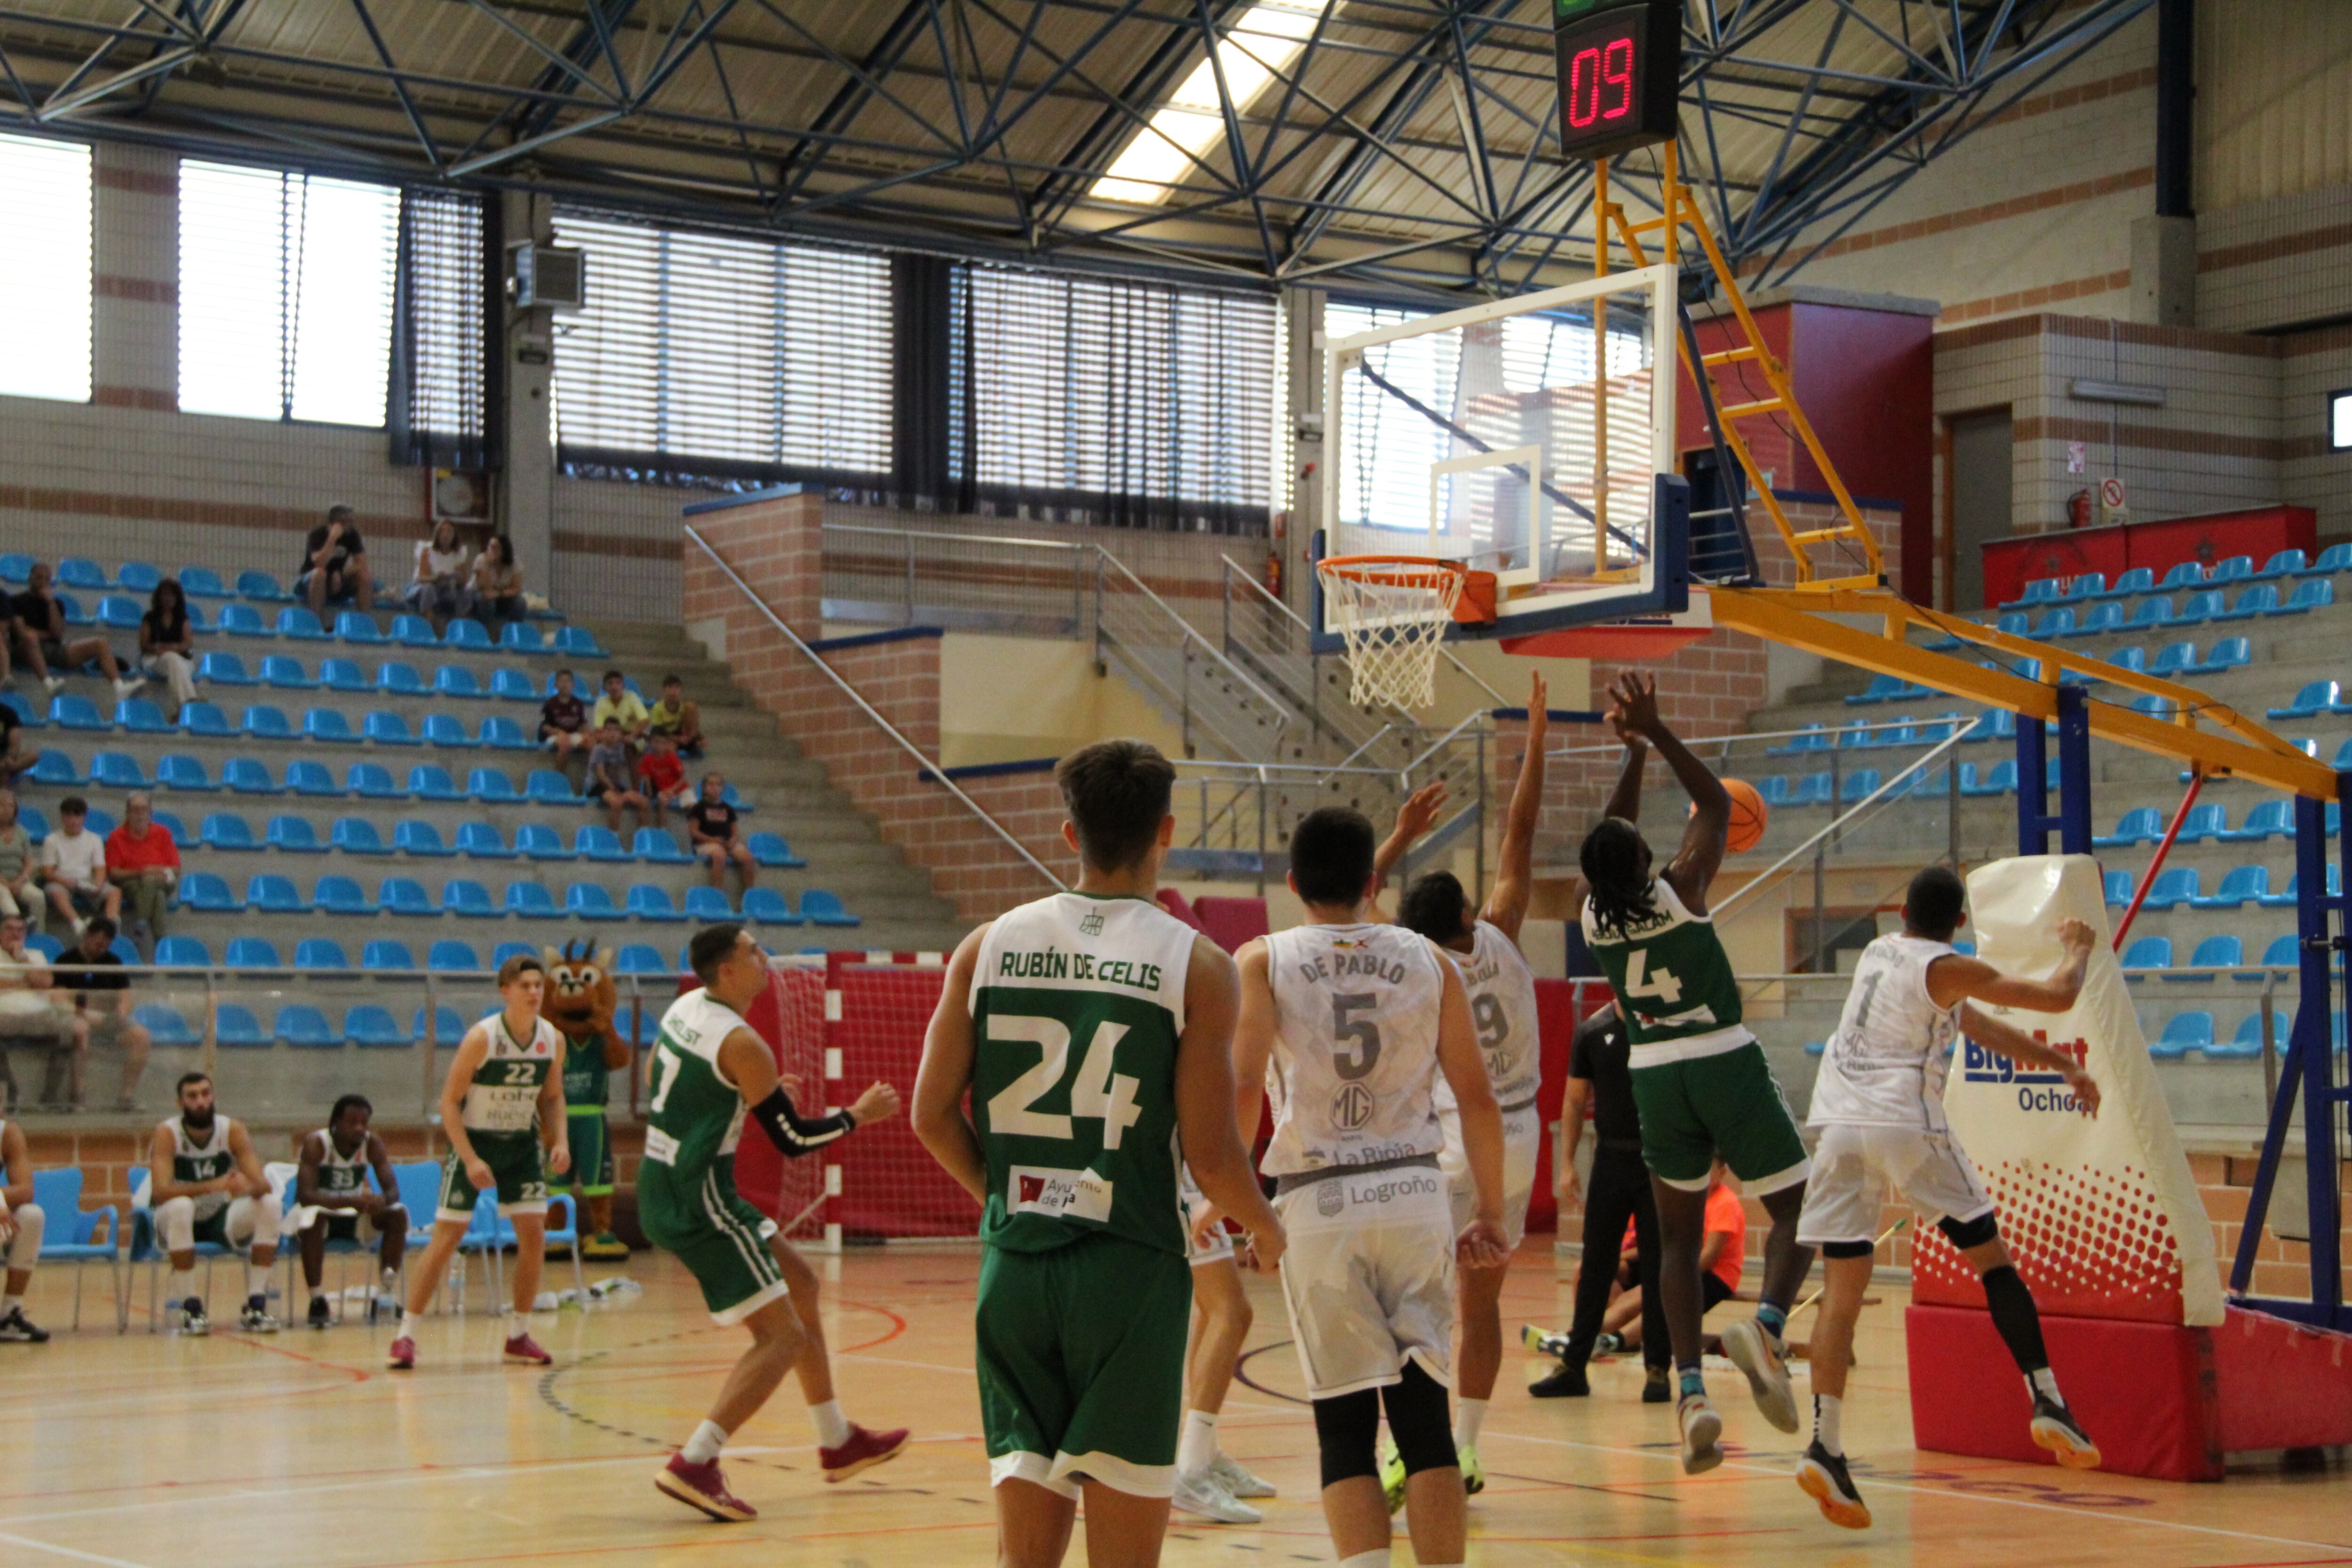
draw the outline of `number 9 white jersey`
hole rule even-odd
[[[1517,944],[1496,925],[1482,920],[1474,925],[1474,946],[1470,954],[1452,954],[1465,986],[1481,1053],[1497,1104],[1507,1109],[1534,1102],[1540,1082],[1539,1021],[1533,973]],[[1451,1086],[1441,1078],[1435,1089],[1441,1112],[1455,1108]]]
[[[1276,1128],[1262,1170],[1276,1176],[1437,1153],[1443,1140],[1435,1100],[1438,1034],[1444,984],[1441,962],[1427,940],[1403,928],[1381,924],[1304,925],[1267,937],[1268,973],[1276,1009],[1277,1037],[1270,1066],[1280,1081]]]

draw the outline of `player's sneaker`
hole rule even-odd
[[[1662,1366],[1651,1366],[1646,1369],[1645,1381],[1641,1398],[1643,1404],[1671,1404],[1675,1398],[1673,1381],[1668,1368]]]
[[[1276,1487],[1254,1475],[1220,1449],[1212,1459],[1209,1472],[1225,1490],[1235,1499],[1268,1498],[1277,1495]]]
[[[264,1298],[255,1297],[249,1299],[239,1313],[239,1327],[243,1331],[260,1334],[274,1334],[279,1331],[280,1322],[268,1310]]]
[[[1457,1461],[1464,1481],[1465,1495],[1475,1495],[1486,1489],[1483,1468],[1475,1447],[1463,1447],[1458,1450]]]
[[[1795,1477],[1801,1490],[1816,1500],[1825,1520],[1850,1530],[1864,1530],[1872,1526],[1872,1515],[1853,1484],[1843,1455],[1832,1455],[1818,1439],[1812,1442],[1799,1463]]]
[[[1223,1524],[1257,1524],[1263,1522],[1263,1512],[1235,1499],[1217,1479],[1212,1469],[1194,1475],[1177,1475],[1171,1500],[1174,1510]]]
[[[1565,1332],[1554,1330],[1549,1331],[1528,1324],[1522,1327],[1521,1341],[1524,1349],[1533,1353],[1556,1357],[1564,1357],[1569,1347],[1570,1336]]]
[[[837,1447],[820,1447],[819,1452],[824,1479],[829,1483],[845,1480],[865,1469],[894,1458],[905,1448],[910,1435],[908,1428],[875,1432],[852,1422],[850,1436]]]
[[[1563,1363],[1549,1373],[1528,1385],[1528,1393],[1536,1398],[1567,1397],[1587,1397],[1591,1392],[1588,1374],[1584,1367]]]
[[[308,1326],[314,1330],[324,1330],[331,1326],[332,1315],[329,1302],[323,1295],[314,1295],[310,1301],[307,1316]]]
[[[628,1247],[613,1233],[602,1232],[584,1239],[582,1245],[582,1256],[588,1260],[625,1260],[631,1256]]]
[[[412,1370],[415,1365],[416,1352],[413,1337],[404,1333],[394,1339],[388,1349],[387,1366],[393,1370]]]
[[[1678,1420],[1682,1436],[1680,1458],[1685,1474],[1694,1475],[1708,1471],[1721,1464],[1724,1457],[1717,1444],[1722,1426],[1721,1418],[1706,1394],[1684,1394],[1678,1405]]]
[[[2060,1467],[2091,1470],[2099,1468],[2103,1460],[2099,1448],[2076,1422],[2067,1405],[2036,1393],[2031,1428],[2032,1438],[2037,1445],[2052,1452]]]
[[[697,1465],[684,1459],[682,1454],[674,1454],[656,1477],[656,1489],[719,1521],[744,1522],[758,1517],[756,1509],[728,1492],[718,1460]]]
[[[51,1338],[50,1334],[31,1322],[20,1306],[10,1310],[5,1316],[0,1316],[0,1342],[18,1342],[45,1343]]]
[[[209,1324],[202,1299],[190,1296],[182,1305],[179,1320],[179,1333],[188,1337],[204,1337],[209,1334]]]
[[[1746,1375],[1758,1407],[1770,1424],[1782,1432],[1795,1434],[1799,1429],[1799,1419],[1786,1362],[1773,1336],[1754,1320],[1739,1320],[1727,1325],[1720,1335],[1725,1353]]]
[[[1381,1439],[1378,1451],[1379,1476],[1389,1512],[1393,1516],[1403,1508],[1406,1499],[1406,1470],[1401,1456],[1391,1440],[1384,1436]]]
[[[507,1360],[539,1365],[551,1365],[552,1361],[551,1355],[537,1343],[526,1330],[506,1339],[502,1352]]]

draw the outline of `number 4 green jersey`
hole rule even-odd
[[[1690,912],[1663,877],[1649,885],[1655,913],[1623,929],[1600,931],[1589,900],[1580,916],[1585,943],[1606,973],[1628,1025],[1632,1067],[1700,1057],[1735,1048],[1753,1038],[1742,1023],[1741,998],[1731,966],[1710,918]]]
[[[1063,892],[1016,909],[994,921],[981,946],[970,992],[975,1039],[971,1107],[987,1165],[988,1194],[980,1233],[985,1243],[1013,1251],[1045,1252],[1090,1232],[1108,1231],[1180,1256],[1188,1249],[1178,1185],[1181,1163],[1174,1095],[1175,1050],[1184,1022],[1184,986],[1195,932],[1152,902]]]

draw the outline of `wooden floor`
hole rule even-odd
[[[273,1338],[59,1332],[48,1346],[0,1345],[0,1564],[92,1563],[131,1568],[367,1568],[621,1560],[722,1568],[814,1564],[862,1568],[989,1563],[992,1524],[969,1350],[973,1252],[861,1254],[823,1267],[841,1394],[854,1419],[916,1429],[900,1459],[835,1488],[822,1485],[795,1384],[729,1450],[730,1484],[763,1513],[751,1526],[711,1525],[654,1491],[652,1470],[697,1420],[742,1336],[712,1328],[673,1261],[640,1255],[627,1270],[647,1288],[626,1304],[541,1316],[534,1331],[558,1358],[553,1370],[501,1367],[489,1319],[436,1319],[422,1338],[416,1373],[383,1370],[388,1329],[290,1330]],[[1638,1404],[1638,1366],[1600,1364],[1592,1399],[1537,1403],[1521,1392],[1529,1363],[1513,1350],[1482,1446],[1490,1484],[1472,1506],[1472,1563],[1915,1564],[1916,1568],[2116,1564],[2123,1568],[2306,1568],[2352,1561],[2352,1475],[2245,1471],[2221,1486],[2190,1487],[1921,1454],[1910,1448],[1897,1292],[1864,1316],[1846,1440],[1879,1523],[1867,1536],[1830,1528],[1787,1475],[1801,1446],[1761,1422],[1735,1373],[1715,1378],[1731,1459],[1711,1475],[1685,1480],[1673,1457],[1670,1408]],[[1331,1560],[1316,1496],[1314,1443],[1278,1297],[1254,1280],[1259,1323],[1223,1424],[1226,1448],[1281,1488],[1261,1529],[1203,1526],[1178,1518],[1164,1562],[1171,1565]],[[1543,1253],[1529,1249],[1506,1298],[1507,1324],[1562,1321],[1565,1298]],[[70,1275],[55,1268],[35,1282],[36,1315],[62,1331]],[[111,1318],[94,1274],[84,1321]]]

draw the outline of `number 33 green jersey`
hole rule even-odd
[[[970,992],[975,1037],[971,1107],[987,1164],[987,1198],[980,1235],[990,1245],[1021,1253],[1045,1251],[1088,1233],[1107,1231],[1179,1256],[1188,1251],[1180,1195],[1174,1076],[1177,1043],[1184,1023],[1184,988],[1195,932],[1151,901],[1064,892],[1020,907],[995,920],[981,945]]]

